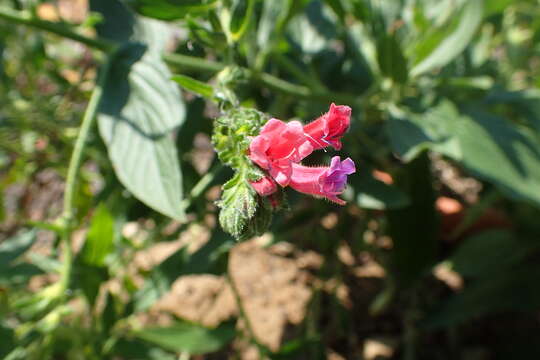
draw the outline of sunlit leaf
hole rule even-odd
[[[112,249],[114,238],[114,219],[112,215],[105,205],[100,204],[97,208],[92,219],[85,243],[81,253],[81,257],[84,262],[89,265],[100,266],[104,265],[105,258]]]
[[[171,79],[179,84],[180,86],[189,91],[204,97],[211,99],[213,95],[213,90],[212,86],[188,76],[179,74],[175,74]]]
[[[515,199],[525,200],[540,206],[540,194],[536,190],[540,185],[540,140],[535,132],[528,128],[514,125],[495,115],[475,109],[461,114],[451,102],[443,101],[437,106],[422,114],[409,114],[402,118],[395,117],[386,126],[394,151],[406,160],[412,159],[424,149],[430,149],[443,154],[460,163],[473,174],[498,186],[502,192]]]
[[[100,132],[108,148],[109,154],[119,180],[140,200],[149,206],[171,217],[179,219],[183,218],[183,210],[180,204],[182,197],[182,185],[180,168],[172,131],[183,123],[185,111],[178,89],[170,79],[171,74],[158,55],[148,51],[143,47],[134,45],[118,56],[113,64],[104,91],[104,97],[99,109],[98,119]]]
[[[216,0],[137,0],[127,0],[127,3],[135,9],[139,13],[146,16],[162,20],[173,20],[185,18],[188,14],[203,14],[207,11],[211,10],[216,4]]]
[[[464,50],[472,39],[482,19],[483,9],[483,0],[473,0],[467,2],[463,9],[459,24],[455,30],[445,38],[441,40],[437,47],[426,57],[412,68],[410,72],[411,76],[416,76],[444,66],[451,61]]]

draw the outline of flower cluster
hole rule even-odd
[[[286,123],[277,119],[270,119],[262,128],[260,134],[252,139],[249,148],[249,157],[256,164],[267,171],[270,176],[266,176],[251,184],[260,195],[265,196],[273,194],[277,189],[276,183],[283,187],[289,186],[299,192],[323,197],[342,205],[346,203],[336,196],[343,192],[347,182],[347,176],[355,172],[355,163],[349,158],[341,161],[339,156],[332,157],[330,166],[310,167],[304,166],[299,163],[315,150],[322,149],[330,146],[337,150],[341,149],[342,145],[340,139],[349,128],[351,111],[351,107],[332,104],[328,112],[312,122],[304,126],[299,121],[293,121]]]

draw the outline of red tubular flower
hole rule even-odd
[[[282,186],[287,186],[290,181],[292,173],[292,164],[299,162],[313,151],[313,147],[305,135],[301,123],[297,121],[293,121],[286,123],[277,119],[271,119],[261,128],[261,133],[252,140],[250,144],[250,152],[249,156],[251,160],[262,168],[268,170],[269,173],[278,184]]]
[[[355,165],[352,159],[348,158],[341,162],[339,155],[332,158],[330,167],[308,167],[298,164],[292,164],[293,172],[289,185],[297,191],[308,194],[325,197],[329,200],[341,205],[346,203],[336,196],[341,194],[345,188],[347,181],[347,176],[355,172]]]
[[[331,146],[336,150],[340,150],[342,146],[340,139],[348,129],[350,125],[351,108],[349,106],[341,105],[336,105],[332,103],[328,112],[312,122],[303,127],[304,132],[315,150]]]
[[[259,180],[254,182],[250,182],[251,185],[259,195],[263,196],[267,196],[272,194],[276,192],[277,190],[277,186],[275,182],[269,177],[265,176]]]

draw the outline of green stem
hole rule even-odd
[[[185,211],[191,205],[193,201],[200,197],[203,193],[213,181],[216,177],[224,168],[224,166],[220,164],[217,164],[206,174],[197,182],[190,192],[188,197],[182,201],[181,206]]]
[[[248,76],[251,80],[278,92],[304,98],[308,98],[329,101],[334,101],[345,104],[353,104],[357,102],[359,98],[355,95],[324,91],[312,90],[310,87],[294,84],[267,73],[254,71],[246,68],[241,68]],[[175,54],[166,54],[162,56],[166,62],[170,65],[190,70],[206,72],[217,72],[223,70],[226,66],[225,64],[185,55]]]
[[[74,198],[76,186],[76,181],[80,166],[81,166],[82,156],[90,130],[103,94],[103,89],[110,65],[110,58],[107,58],[101,69],[98,79],[83,117],[78,136],[76,140],[69,164],[64,195],[63,212],[62,216],[64,228],[62,249],[63,259],[62,257],[63,266],[61,272],[61,285],[63,289],[68,289],[72,271],[73,253],[70,242],[71,234],[73,227],[73,220]]]
[[[165,61],[171,65],[177,66],[185,69],[198,71],[209,72],[218,72],[224,69],[226,66],[225,64],[197,57],[179,54],[164,54],[163,57],[164,61]]]
[[[87,36],[75,32],[65,24],[46,21],[35,17],[30,13],[26,11],[17,11],[4,7],[0,7],[0,18],[11,22],[29,26],[50,32],[63,37],[71,39],[75,41],[80,42],[89,46],[103,51],[108,53],[112,52],[116,49],[117,45],[110,41],[104,39],[87,37]]]
[[[82,156],[87,139],[100,102],[103,94],[103,90],[110,66],[110,58],[108,58],[102,66],[98,79],[83,117],[78,136],[76,140],[69,164],[67,176],[63,207],[63,217],[69,224],[73,217],[74,198],[76,178],[81,164]]]

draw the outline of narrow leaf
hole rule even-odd
[[[213,90],[212,86],[200,81],[186,75],[176,74],[171,79],[176,82],[182,87],[187,90],[209,99],[213,97]]]
[[[5,269],[15,260],[30,248],[33,244],[36,238],[36,232],[32,230],[33,231],[25,231],[3,241],[0,245],[0,269]]]
[[[467,2],[464,7],[458,27],[447,37],[423,60],[412,68],[410,75],[416,76],[444,66],[450,62],[464,50],[472,39],[482,19],[483,9],[483,0],[472,0]]]
[[[175,20],[184,18],[188,15],[192,15],[203,14],[216,6],[216,0],[165,0],[127,0],[127,3],[135,9],[139,13],[146,16],[162,20]]]
[[[84,263],[100,267],[104,265],[105,258],[112,249],[114,238],[114,220],[111,214],[105,205],[100,204],[97,208],[92,219],[89,231],[87,235],[85,243],[81,253],[81,257]]]

